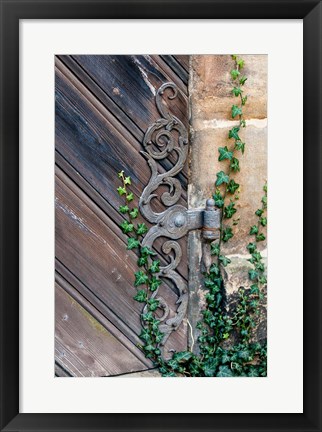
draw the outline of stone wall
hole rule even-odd
[[[197,55],[191,56],[190,65],[190,81],[189,85],[191,128],[190,181],[188,195],[189,208],[204,206],[207,198],[211,197],[215,189],[216,173],[227,168],[224,163],[218,161],[218,148],[226,146],[230,147],[232,143],[228,138],[228,131],[239,123],[231,118],[231,106],[241,101],[232,95],[233,82],[230,75],[230,71],[234,66],[234,61],[230,55]],[[243,89],[248,98],[247,102],[243,109],[246,127],[241,130],[240,137],[246,144],[244,155],[238,156],[241,169],[239,173],[234,174],[235,181],[240,184],[240,198],[236,204],[237,211],[236,216],[240,216],[240,222],[234,229],[235,236],[223,247],[223,252],[232,259],[232,264],[226,267],[226,287],[228,302],[233,300],[239,286],[248,285],[248,272],[249,266],[246,245],[252,240],[249,235],[250,226],[257,223],[257,218],[254,213],[261,205],[261,199],[263,195],[263,186],[267,178],[267,55],[240,55],[245,61],[245,66],[241,73],[248,77]],[[201,253],[200,236],[196,233],[191,233],[189,240],[189,245],[196,268],[200,262],[207,261],[207,257]],[[193,322],[197,319],[196,312],[202,304],[202,286],[200,281],[199,289],[191,293],[190,315]],[[259,243],[259,248],[266,257],[267,241]],[[266,324],[261,323],[261,334],[266,332]],[[265,322],[265,313],[262,318]],[[190,271],[194,272],[190,265]]]
[[[229,71],[235,66],[231,56],[225,55],[197,55],[191,57],[190,84],[190,97],[192,136],[191,169],[191,177],[189,189],[189,204],[192,208],[204,205],[206,199],[212,196],[215,188],[216,172],[224,170],[225,164],[218,161],[218,148],[231,145],[232,141],[228,139],[228,130],[239,123],[231,119],[231,105],[239,100],[232,95],[231,90],[233,86]],[[249,97],[243,111],[247,126],[241,130],[240,136],[246,144],[244,156],[239,156],[241,171],[234,176],[235,181],[240,184],[240,198],[236,205],[240,222],[235,230],[235,236],[227,245],[226,253],[237,254],[248,252],[242,248],[248,241],[249,227],[258,221],[253,212],[259,207],[263,193],[263,186],[267,177],[267,55],[241,55],[245,62],[243,72],[248,78],[244,86],[244,93]],[[262,242],[261,247],[266,249],[266,242]]]

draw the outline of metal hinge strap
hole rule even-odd
[[[183,123],[175,116],[171,114],[162,97],[166,91],[168,100],[176,99],[178,92],[178,88],[173,82],[167,82],[157,90],[155,98],[157,107],[161,117],[148,128],[144,136],[143,145],[145,149],[142,153],[146,158],[151,170],[151,176],[149,182],[143,191],[139,204],[140,211],[146,219],[153,224],[143,240],[143,246],[152,247],[154,242],[157,238],[164,237],[170,239],[163,243],[162,250],[166,255],[173,252],[174,256],[169,264],[160,268],[159,276],[170,280],[176,288],[178,296],[177,307],[174,317],[169,316],[169,308],[165,301],[159,294],[158,289],[152,293],[152,297],[158,299],[164,315],[159,319],[161,323],[159,328],[164,334],[163,345],[172,332],[178,328],[186,314],[188,302],[188,295],[187,282],[176,270],[182,256],[181,248],[177,240],[186,235],[188,231],[202,228],[204,239],[212,240],[219,237],[220,217],[220,210],[216,209],[212,199],[208,200],[206,209],[189,209],[177,203],[182,193],[182,187],[180,182],[175,176],[182,171],[188,155],[188,133]],[[159,198],[161,202],[166,208],[163,212],[158,213],[151,208],[151,200],[158,198],[157,189],[161,186],[167,186],[170,191],[163,192]],[[168,158],[170,154],[176,156],[176,162],[169,171],[160,173],[156,161]]]

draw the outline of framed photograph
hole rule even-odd
[[[321,79],[321,2],[290,2],[159,2],[65,1],[18,2],[1,0],[1,261],[1,430],[198,430],[321,430],[320,209]]]

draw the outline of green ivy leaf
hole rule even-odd
[[[128,238],[127,241],[128,244],[127,249],[130,250],[134,249],[135,248],[139,247],[140,243],[139,241],[134,238]]]
[[[125,214],[129,211],[129,207],[126,205],[122,206],[120,206],[119,209],[120,213]]]
[[[242,105],[244,106],[246,104],[247,100],[247,94],[246,96],[241,98]]]
[[[239,69],[242,69],[244,67],[245,61],[242,59],[238,59],[236,62],[239,67]]]
[[[147,331],[149,330],[144,328],[141,330],[140,337],[141,339],[147,342],[149,342],[151,339],[151,335],[149,331]]]
[[[126,196],[127,201],[129,202],[133,200],[134,198],[134,196],[132,192],[130,193]]]
[[[215,376],[215,373],[218,366],[219,360],[218,358],[210,357],[204,362],[203,366],[203,370],[206,377],[211,377]]]
[[[131,180],[130,176],[126,177],[125,176],[124,183],[126,185],[128,184],[131,185]]]
[[[125,188],[120,186],[120,187],[117,188],[117,190],[120,196],[124,195],[125,193],[126,195],[126,190]]]
[[[243,349],[237,352],[238,359],[239,358],[245,361],[249,361],[250,359],[250,353],[248,349]]]
[[[222,240],[225,242],[226,242],[231,238],[232,238],[234,234],[233,235],[232,228],[230,227],[228,227],[224,229],[223,232]]]
[[[235,144],[235,149],[236,149],[242,152],[243,155],[244,153],[245,147],[245,143],[240,140],[237,140]]]
[[[250,235],[256,234],[258,233],[258,229],[257,225],[253,225],[250,229]]]
[[[162,374],[162,377],[176,377],[177,375],[173,372],[164,372],[166,373]]]
[[[242,94],[242,91],[240,87],[235,87],[232,89],[232,93],[235,94],[233,95],[237,97]]]
[[[242,119],[240,123],[242,127],[246,127],[246,122],[243,118],[243,121]]]
[[[230,130],[229,131],[229,138],[234,138],[236,140],[240,140],[239,135],[238,137],[238,133],[240,129],[237,125],[236,127],[234,127]]]
[[[155,333],[155,339],[156,343],[160,343],[163,339],[164,338],[164,334],[160,332],[159,331],[156,335]]]
[[[237,209],[233,207],[236,205],[234,204],[236,203],[232,202],[224,208],[224,214],[225,218],[230,218],[236,213]]]
[[[215,204],[218,208],[222,208],[224,204],[224,200],[222,195],[221,194],[219,190],[217,190],[215,194],[213,196],[214,202],[215,200]]]
[[[127,233],[132,232],[134,228],[133,224],[129,223],[128,221],[124,221],[120,226],[123,231],[123,233]]]
[[[227,187],[227,191],[231,193],[232,194],[234,194],[238,189],[240,185],[237,183],[236,183],[234,179],[231,179],[228,184]]]
[[[174,360],[180,364],[181,363],[185,363],[189,361],[193,356],[193,355],[191,352],[187,351],[181,351],[183,352],[178,352],[173,355],[173,360]]]
[[[227,146],[223,147],[219,147],[218,152],[219,150],[220,156],[218,158],[219,161],[225,160],[226,159],[231,160],[233,156],[233,154],[232,152],[228,150]]]
[[[257,211],[256,209],[255,215],[258,215],[256,216],[261,217],[264,211],[262,209],[258,209]]]
[[[130,214],[131,218],[135,219],[138,215],[138,210],[137,208],[133,208],[130,212]]]
[[[252,285],[251,285],[250,289],[250,293],[254,295],[258,295],[259,291],[259,287],[255,284],[254,284]]]
[[[267,225],[267,218],[266,217],[262,217],[260,220],[261,225],[264,227]]]
[[[152,344],[149,344],[144,346],[144,350],[148,352],[152,352],[156,349],[155,348]]]
[[[219,256],[219,260],[223,265],[225,267],[232,262],[231,261],[231,260],[225,256],[221,255]]]
[[[255,263],[255,268],[258,270],[263,272],[265,269],[264,264],[262,262],[259,262]]]
[[[231,77],[233,78],[234,81],[240,74],[240,72],[236,69],[232,69],[230,73],[231,73]]]
[[[247,79],[248,78],[244,76],[242,77],[241,77],[239,81],[240,85],[244,85]]]
[[[254,243],[249,243],[247,246],[247,248],[250,254],[251,253],[252,253],[256,251],[257,247],[258,246]]]
[[[159,304],[159,300],[158,300],[154,298],[151,298],[148,300],[149,310],[153,312],[158,308]]]
[[[138,290],[137,294],[134,296],[134,300],[136,300],[138,302],[145,303],[147,299],[147,293],[143,290]]]
[[[142,320],[147,322],[151,322],[154,321],[154,317],[152,312],[150,311],[144,314],[142,314]]]
[[[141,257],[139,258],[137,263],[139,267],[141,267],[145,265],[146,263],[147,265],[147,257],[145,256],[143,257]]]
[[[233,371],[229,367],[225,365],[226,366],[221,366],[219,367],[219,371],[216,376],[218,377],[222,377],[224,378],[229,377],[233,377],[234,375]]]
[[[248,374],[248,377],[259,377],[259,375],[258,371],[254,366],[250,366]]]
[[[263,204],[264,208],[266,208],[267,204],[267,196],[263,196],[261,201]]]
[[[154,275],[149,281],[150,290],[153,292],[157,290],[157,289],[162,283],[162,281],[156,277]]]
[[[242,115],[242,110],[239,106],[233,105],[232,108],[232,118],[234,118],[238,115]]]
[[[251,280],[255,280],[258,276],[258,272],[255,269],[251,269],[250,271],[249,269],[248,275],[249,273],[249,277]]]
[[[259,283],[264,284],[268,283],[267,282],[267,278],[264,276],[260,276],[258,279]]]
[[[256,251],[252,253],[252,257],[254,261],[254,262],[258,262],[260,261],[262,257],[260,253],[261,252]]]
[[[179,366],[177,361],[173,360],[175,359],[170,359],[172,360],[169,360],[167,364],[168,364],[169,368],[170,367],[172,368],[170,369],[177,370]],[[168,374],[167,376],[169,376]]]
[[[209,272],[215,274],[216,276],[220,275],[220,271],[219,267],[216,263],[212,263],[212,265],[210,267]]]
[[[156,319],[155,318],[152,322],[152,330],[154,333],[159,332],[159,327],[160,321]]]
[[[148,276],[142,271],[137,271],[139,272],[135,272],[135,281],[134,285],[137,286],[144,284],[146,284],[149,280]]]
[[[237,172],[240,171],[239,162],[239,160],[235,157],[233,157],[231,162],[230,164],[230,168],[231,168],[233,172]]]
[[[221,171],[216,174],[217,178],[215,185],[218,186],[219,186],[224,183],[228,183],[229,181],[229,176],[222,171]]]
[[[141,253],[142,257],[153,256],[157,254],[154,252],[146,246],[145,246],[141,248]]]
[[[160,266],[160,261],[158,260],[153,260],[151,265],[149,269],[150,272],[153,273],[158,273],[160,271],[159,264]]]
[[[266,239],[265,235],[262,233],[258,234],[256,237],[256,241],[258,242],[262,241]]]
[[[123,170],[118,173],[118,177],[121,178],[124,176],[124,171]]]
[[[143,223],[139,224],[138,223],[136,231],[138,235],[142,235],[146,233],[148,230],[147,226]]]
[[[217,244],[211,244],[211,255],[219,256],[220,252],[220,248],[219,243],[215,243]]]

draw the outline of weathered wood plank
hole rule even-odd
[[[90,181],[98,192],[104,196],[108,201],[115,204],[115,200],[118,201],[118,195],[116,191],[118,179],[117,172],[125,168],[133,180],[133,191],[137,197],[141,195],[143,189],[150,179],[150,171],[145,158],[140,154],[141,146],[134,138],[118,131],[108,121],[105,116],[98,112],[88,99],[88,95],[83,95],[58,71],[56,77],[56,148],[82,176]],[[185,191],[181,202],[186,200]],[[182,184],[186,188],[186,181]]]
[[[140,342],[138,335],[141,329],[140,316],[142,306],[133,300],[136,290],[133,286],[134,273],[137,269],[135,253],[125,249],[125,237],[118,226],[123,219],[118,210],[120,198],[116,191],[118,185],[117,172],[125,168],[133,180],[132,190],[137,201],[150,177],[150,169],[141,154],[143,136],[148,126],[159,118],[154,99],[155,90],[167,80],[175,81],[183,93],[171,103],[171,111],[188,126],[187,86],[184,80],[185,67],[180,59],[173,55],[168,61],[157,56],[60,56],[56,63],[56,162],[60,167],[57,172],[56,203],[56,233],[57,279],[66,292],[127,350],[147,368],[149,363],[135,345]],[[187,326],[185,321],[176,333],[172,334],[165,349],[187,349]],[[57,357],[57,374],[74,374],[83,367],[80,360],[71,352],[65,366]],[[163,284],[159,291],[170,306],[170,315],[174,313],[177,298],[174,287]],[[187,279],[186,239],[181,239],[184,255],[178,271]],[[179,203],[186,205],[187,167],[178,177],[184,188],[184,193]],[[174,157],[159,164],[160,173],[166,171],[176,162]],[[64,341],[56,341],[58,351],[63,349],[69,336],[66,332]],[[155,246],[159,254],[162,243],[160,239]],[[156,202],[156,211],[163,210],[162,204]],[[113,369],[112,374],[120,374]],[[165,259],[160,253],[162,263]]]
[[[177,60],[174,55],[162,55],[160,56],[163,60],[176,74],[182,81],[186,86],[188,83],[189,74],[188,73],[184,68]]]
[[[57,263],[56,268],[55,280],[61,288],[62,288],[100,324],[135,356],[148,368],[151,368],[153,365],[151,361],[147,359],[141,349],[136,345],[142,342],[137,336],[135,343],[129,339],[123,330],[124,326],[123,326],[121,331],[107,318],[112,315],[110,309],[106,308],[103,315],[95,305],[97,297],[95,296],[88,295],[89,291],[85,286],[85,289],[78,289],[82,284],[77,281],[75,285],[71,285],[70,280],[76,281],[74,280],[78,278],[69,277],[69,281],[62,276],[62,272],[71,276],[70,272],[63,270],[67,269],[60,263]],[[119,326],[119,318],[113,314],[112,318]],[[81,294],[85,290],[85,296]],[[106,313],[106,309],[108,309],[107,315]],[[60,269],[61,273],[58,273]]]
[[[61,262],[56,257],[55,261],[56,277],[61,277],[71,286],[78,292],[102,314],[108,321],[112,323],[117,330],[118,330],[134,345],[141,343],[141,341],[137,334],[125,323],[120,319],[110,307],[103,302],[97,294],[88,287],[76,276]],[[70,291],[69,293],[71,296],[72,294]]]
[[[156,91],[162,84],[170,79],[155,62],[150,60],[152,56],[101,56],[73,56],[77,61],[98,84],[112,99],[140,128],[143,131],[160,116],[155,105],[155,95]],[[187,98],[182,92],[187,93],[187,87],[177,78],[177,83],[182,91],[175,100],[171,101],[171,112],[187,125]]]
[[[55,377],[71,377],[72,375],[65,370],[62,366],[62,365],[55,361]]]
[[[175,59],[182,65],[188,74],[189,74],[189,66],[190,56],[188,55],[174,55]]]
[[[94,212],[57,177],[56,186],[56,256],[64,265],[101,299],[103,303],[113,310],[116,315],[137,334],[141,332],[140,315],[142,306],[133,300],[136,291],[133,285],[134,279],[134,273],[137,269],[136,262],[137,258],[133,252],[124,250],[124,244],[120,239]],[[171,290],[165,289],[161,292],[168,304],[174,308],[177,297]],[[180,346],[185,340],[185,327],[180,331],[175,332],[174,338]]]
[[[135,371],[143,370],[147,367],[126,348],[110,333],[90,314],[77,302],[71,297],[56,283],[55,306],[56,323],[55,334],[55,350],[57,361],[62,364],[65,370],[75,376],[108,376],[123,373],[130,370]]]
[[[81,198],[88,206],[124,243],[124,250],[126,249],[127,241],[127,236],[123,234],[120,228],[120,224],[125,220],[124,216],[112,206],[97,193],[82,176],[74,170],[62,156],[58,154],[56,157],[56,161],[58,164],[55,171],[57,176],[73,193]],[[186,239],[184,238],[179,241],[183,254],[181,262],[177,269],[181,275],[186,281],[188,276],[187,261],[187,248]],[[158,239],[154,244],[154,249],[160,257],[161,264],[164,265],[168,262],[168,256],[165,255],[162,250],[164,239]],[[139,223],[145,222],[141,215],[139,215],[137,221]],[[139,201],[136,197],[133,205],[137,205]],[[119,197],[119,205],[123,204]],[[148,226],[151,224],[146,222]]]
[[[137,200],[148,181],[150,173],[146,160],[141,156],[135,140],[126,141],[126,136],[120,131],[116,131],[112,125],[106,123],[106,117],[98,114],[88,101],[88,95],[85,97],[66,81],[63,75],[58,70],[57,75],[57,91],[56,148],[76,171],[78,179],[74,177],[75,183],[81,182],[83,178],[87,180],[99,194],[117,211],[120,204],[120,198],[117,192],[119,181],[117,177],[117,172],[125,167],[134,180],[131,188]],[[187,279],[187,270],[186,259],[183,259],[178,270]],[[94,141],[97,131],[104,136],[103,143],[99,144]],[[178,204],[186,205],[186,196],[184,190],[183,195]],[[161,203],[156,201],[156,211],[162,211],[164,208]],[[124,161],[115,170],[115,163],[121,159]],[[181,242],[185,256],[186,243],[183,239]],[[161,245],[158,241],[155,246],[160,251]],[[133,167],[137,167],[134,172]],[[70,168],[66,172],[70,172]]]
[[[183,117],[186,116],[185,110],[185,106],[188,101],[187,100],[188,91],[187,86],[187,82],[185,83],[181,77],[178,74],[170,65],[170,64],[163,59],[162,56],[156,55],[151,55],[150,57],[153,62],[161,69],[168,81],[170,81],[174,82],[183,93],[184,97],[185,104],[181,104],[181,112]],[[172,61],[175,62],[175,60]]]
[[[86,97],[94,107],[96,109],[120,132],[122,136],[127,137],[129,132],[138,141],[137,148],[143,150],[142,144],[145,131],[141,131],[128,115],[121,110],[112,100],[93,80],[75,60],[70,56],[62,56],[56,58],[55,63],[58,71],[63,75],[70,85],[74,86],[80,93]],[[169,155],[169,158],[159,161],[160,172],[167,171],[174,165],[176,158],[173,156]],[[186,184],[187,182],[187,173],[184,171],[178,175],[179,180]]]

